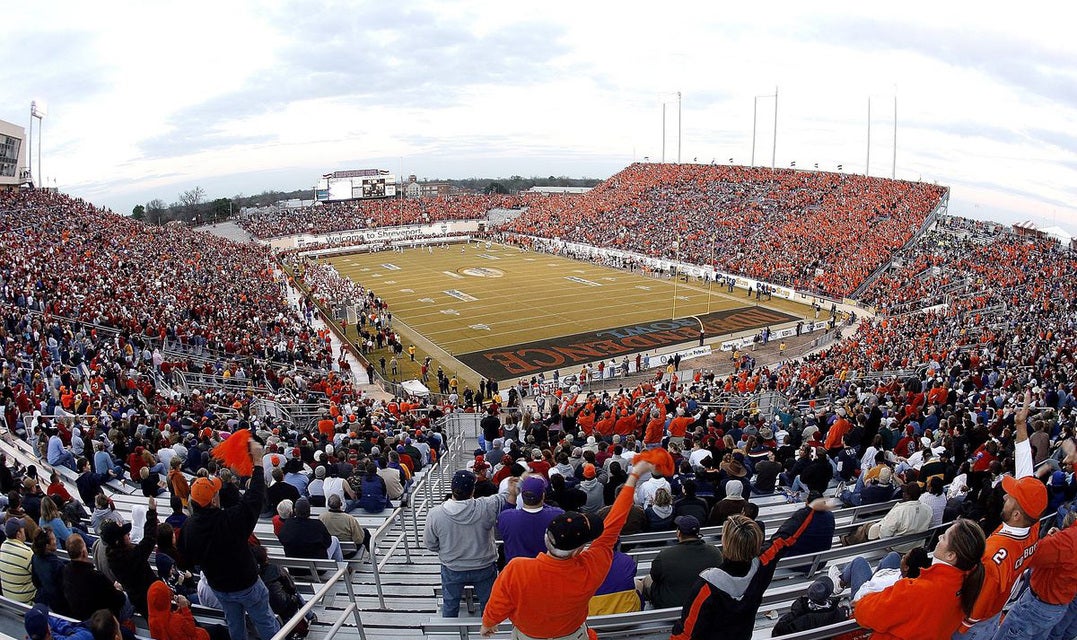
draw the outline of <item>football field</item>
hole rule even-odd
[[[805,319],[809,307],[780,299],[758,304],[740,289],[730,295],[725,288],[693,279],[688,283],[626,271],[496,244],[473,244],[342,255],[324,259],[342,275],[360,283],[389,303],[395,327],[403,334],[405,345],[412,338],[422,351],[441,361],[450,355],[480,375],[497,380],[509,380],[555,369],[576,372],[581,364],[684,343],[698,342],[701,322],[708,338]]]

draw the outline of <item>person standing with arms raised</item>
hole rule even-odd
[[[1047,507],[1048,500],[1046,486],[1033,475],[1031,447],[1028,437],[1027,421],[1031,403],[1031,392],[1026,389],[1022,408],[1014,416],[1016,435],[1014,456],[1015,477],[1003,476],[1002,486],[1006,494],[1002,510],[1002,524],[987,538],[983,561],[985,577],[978,599],[953,636],[953,640],[985,640],[993,637],[998,628],[1002,610],[1010,595],[1015,582],[1024,569],[1024,564],[1035,551],[1039,535],[1038,519]]]
[[[232,435],[213,452],[236,470],[238,475],[251,477],[248,487],[239,504],[221,509],[219,493],[222,485],[220,478],[199,478],[192,484],[190,497],[194,512],[181,529],[177,546],[184,558],[200,566],[205,577],[221,604],[232,640],[244,640],[247,636],[245,615],[249,615],[262,640],[269,640],[279,631],[280,626],[270,607],[268,589],[259,577],[259,568],[247,542],[265,505],[266,493],[265,478],[262,466],[263,446],[250,437],[250,431],[242,430]]]

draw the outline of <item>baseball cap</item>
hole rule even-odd
[[[1004,476],[1002,483],[1004,491],[1015,499],[1024,513],[1031,518],[1038,518],[1047,507],[1048,500],[1046,488],[1036,477],[1028,476],[1017,479],[1010,476]]]
[[[100,530],[101,534],[101,539],[109,546],[115,546],[122,542],[125,535],[129,534],[132,528],[132,524],[128,522],[121,525],[112,520],[108,520],[103,523]]]
[[[564,551],[571,551],[599,537],[604,529],[603,521],[596,516],[570,511],[559,515],[549,525],[547,529],[547,535],[551,538],[554,548]]]
[[[466,495],[470,496],[473,492],[476,484],[476,477],[473,472],[466,470],[458,470],[453,477],[451,485],[452,492],[455,494]]]
[[[683,534],[688,535],[699,536],[701,525],[699,521],[696,517],[689,515],[675,517],[674,523],[678,531]]]
[[[22,517],[10,517],[5,524],[5,534],[8,539],[13,538],[17,535],[18,531],[24,527],[24,523]]]
[[[583,464],[583,477],[589,479],[596,477],[596,469],[594,464],[588,463]]]
[[[192,501],[202,507],[209,507],[214,495],[218,493],[222,485],[221,479],[217,478],[200,477],[191,485],[190,496]]]
[[[520,486],[520,492],[526,504],[536,504],[540,501],[544,494],[546,486],[545,480],[540,476],[530,476],[523,480]]]
[[[824,604],[833,593],[833,582],[829,576],[821,576],[814,581],[809,587],[806,594],[809,600],[816,604]]]
[[[25,631],[29,640],[43,640],[49,635],[48,614],[48,607],[44,604],[37,604],[25,613],[24,619]]]

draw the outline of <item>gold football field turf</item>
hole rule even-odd
[[[466,381],[477,383],[479,377],[453,359],[464,354],[542,341],[556,343],[559,338],[590,332],[759,306],[801,318],[811,317],[810,306],[777,298],[758,303],[739,288],[732,295],[723,287],[693,278],[686,282],[627,271],[547,254],[528,252],[504,245],[473,242],[466,245],[348,254],[324,259],[342,275],[365,286],[388,303],[395,329],[401,333],[403,345],[416,344],[420,360],[427,353],[449,373],[457,372]],[[406,349],[402,359],[400,380],[417,377],[417,366],[410,365]],[[561,374],[576,373],[580,367],[565,368]]]

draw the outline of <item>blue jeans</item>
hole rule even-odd
[[[1068,640],[1077,637],[1077,598],[1068,606],[1061,620],[1055,626],[1046,640]]]
[[[841,576],[842,582],[850,587],[850,595],[855,596],[863,584],[870,580],[874,573],[869,563],[862,557],[856,557],[842,569]],[[900,568],[901,554],[894,552],[890,552],[879,563],[878,569],[893,569]],[[835,585],[836,590],[840,585]]]
[[[250,587],[242,591],[228,592],[213,590],[223,609],[231,640],[246,640],[247,633],[244,613],[249,615],[261,639],[269,640],[280,630],[280,626],[270,607],[268,589],[259,577]]]
[[[991,617],[980,622],[972,626],[965,634],[961,634],[959,630],[954,632],[951,640],[991,640],[998,629],[1001,612]]]
[[[1068,604],[1057,605],[1047,604],[1034,595],[1030,588],[1025,590],[1006,616],[1002,624],[994,636],[994,640],[1041,639],[1046,637],[1067,612]]]
[[[458,617],[461,599],[466,585],[469,584],[473,585],[476,597],[479,602],[479,613],[482,614],[485,605],[489,598],[497,574],[495,565],[480,569],[465,571],[456,571],[442,565],[441,570],[442,590],[443,596],[442,617],[449,618]]]

